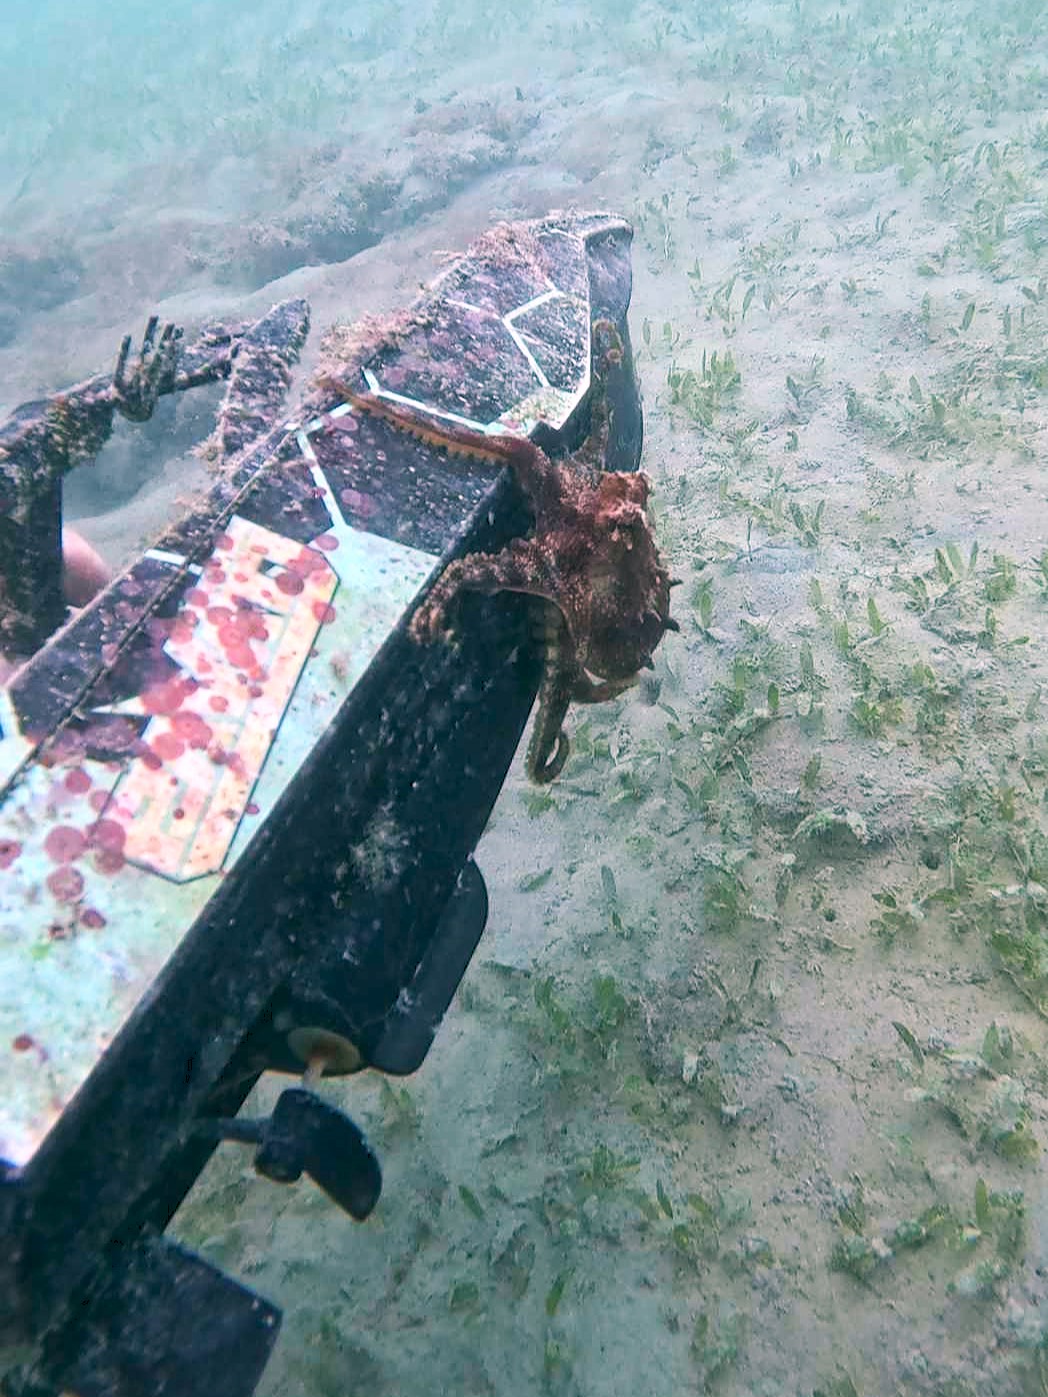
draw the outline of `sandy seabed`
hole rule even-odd
[[[1048,614],[1048,15],[1039,3],[576,5],[512,12],[435,6],[363,16],[300,0],[289,7],[199,6],[199,41],[172,48],[165,15],[135,20],[133,80],[116,41],[48,46],[46,5],[32,37],[56,68],[50,107],[9,91],[0,277],[0,382],[7,407],[105,366],[122,334],[154,310],[191,328],[210,316],[247,317],[290,293],[309,295],[316,326],[398,306],[491,221],[566,207],[609,207],[635,222],[633,334],[647,411],[645,456],[683,633],[661,646],[652,683],[571,719],[574,752],[560,780],[540,791],[515,767],[477,856],[492,895],[489,929],[428,1062],[407,1084],[355,1079],[330,1089],[364,1125],[384,1161],[385,1193],[372,1222],[356,1228],[306,1185],[283,1191],[255,1178],[245,1154],[222,1150],[178,1216],[175,1233],[286,1309],[282,1342],[261,1389],[266,1395],[719,1394],[773,1397],[1041,1397],[1048,1389],[1048,1246],[1042,1153],[1047,1142],[1048,884],[1045,619]],[[189,448],[208,432],[213,394],[171,403],[146,431],[125,429],[68,494],[88,536],[120,563],[205,479]]]

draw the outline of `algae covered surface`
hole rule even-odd
[[[633,336],[645,401],[645,457],[682,632],[659,647],[655,672],[619,700],[571,714],[572,756],[557,782],[537,789],[515,768],[477,855],[492,897],[489,927],[428,1062],[409,1082],[356,1079],[324,1087],[361,1121],[384,1161],[385,1194],[371,1222],[355,1227],[306,1185],[284,1191],[253,1177],[247,1155],[223,1148],[176,1219],[175,1233],[286,1309],[281,1345],[260,1390],[276,1394],[737,1394],[751,1397],[1039,1397],[1048,1391],[1048,1222],[1046,1216],[1048,945],[1048,17],[1041,4],[606,4],[524,9],[440,5],[345,19],[319,3],[281,13],[198,7],[217,47],[192,50],[195,90],[172,80],[162,36],[138,38],[148,61],[95,183],[74,201],[60,178],[73,135],[9,152],[9,238],[0,261],[0,360],[9,404],[90,370],[145,312],[248,314],[294,289],[312,296],[316,322],[394,306],[490,221],[568,206],[615,208],[635,222]],[[119,441],[80,490],[86,530],[118,556],[186,478],[176,452],[207,429],[187,401],[156,429],[176,445],[165,476],[137,486],[135,445]]]

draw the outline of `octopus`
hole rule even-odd
[[[670,614],[670,590],[674,583],[662,559],[647,508],[652,483],[644,473],[601,472],[593,467],[606,426],[603,409],[594,406],[597,422],[580,455],[555,463],[529,438],[507,434],[490,436],[431,418],[369,393],[350,391],[345,394],[352,405],[457,456],[509,466],[534,515],[532,536],[514,540],[498,553],[472,553],[449,563],[410,619],[410,634],[419,643],[431,643],[449,634],[452,609],[461,593],[522,593],[542,600],[539,636],[544,652],[536,715],[525,758],[526,773],[534,783],[549,783],[561,773],[571,746],[562,726],[570,705],[597,703],[614,698],[635,682],[642,668],[652,668],[652,655],[666,632],[680,629]]]

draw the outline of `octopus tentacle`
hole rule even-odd
[[[576,676],[572,690],[572,702],[585,704],[605,702],[618,696],[636,682],[636,675],[621,679],[596,681],[580,668]]]
[[[449,563],[413,616],[410,627],[413,638],[422,641],[435,639],[446,627],[447,612],[456,597],[464,590],[493,595],[502,591],[511,591],[540,597],[556,605],[556,579],[552,574],[548,561],[531,540],[516,540],[498,555],[476,553]]]
[[[342,387],[343,397],[356,409],[385,421],[415,438],[455,456],[484,463],[510,467],[537,514],[545,510],[557,508],[565,493],[561,474],[539,447],[528,438],[508,433],[489,435],[440,418],[424,416],[422,412],[374,394]]]
[[[569,660],[564,647],[573,650],[561,613],[552,603],[544,605],[545,663],[539,689],[537,709],[525,757],[525,769],[530,779],[537,784],[547,784],[559,775],[568,757],[571,746],[562,725],[572,700],[577,669]]]

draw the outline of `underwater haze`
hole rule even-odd
[[[360,1121],[384,1163],[384,1194],[371,1221],[355,1226],[307,1183],[284,1190],[254,1176],[246,1151],[223,1146],[176,1218],[174,1234],[284,1309],[282,1337],[260,1390],[267,1397],[679,1397],[1043,1397],[1048,1390],[1048,307],[1048,9],[1041,0],[856,1],[340,5],[310,0],[7,4],[0,27],[0,399],[4,410],[109,366],[121,338],[155,312],[192,329],[213,316],[246,317],[293,293],[310,297],[316,327],[406,305],[454,252],[496,221],[591,207],[622,213],[635,227],[631,329],[645,404],[645,459],[682,634],[667,636],[643,685],[569,716],[572,755],[555,783],[530,785],[518,758],[476,856],[491,894],[490,924],[428,1060],[410,1080],[345,1079],[323,1089]],[[190,448],[208,433],[214,396],[168,405],[148,429],[125,429],[68,491],[83,530],[115,564],[127,559],[203,473]],[[264,1082],[249,1110],[258,1115],[286,1082]]]

